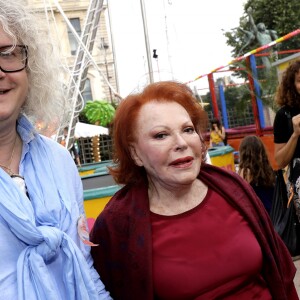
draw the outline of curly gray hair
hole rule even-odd
[[[54,46],[51,41],[47,26],[47,22],[41,18],[42,16],[25,5],[23,0],[18,0],[10,1],[6,0],[0,0],[0,25],[3,29],[12,39],[13,45],[20,44],[25,44],[28,48],[28,65],[26,70],[28,75],[29,85],[29,91],[21,111],[26,114],[33,122],[38,121],[42,121],[46,123],[50,123],[54,120],[60,122],[64,112],[69,109],[66,99],[64,95],[63,88],[62,68],[57,51],[56,52]]]

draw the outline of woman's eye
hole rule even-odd
[[[194,133],[195,131],[194,127],[188,127],[184,129],[185,132],[190,133]]]
[[[155,134],[154,138],[157,139],[162,139],[166,137],[168,135],[165,133],[157,133],[159,134]]]

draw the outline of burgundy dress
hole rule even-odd
[[[262,203],[249,184],[236,174],[211,165],[202,164],[199,178],[207,185],[209,190],[213,190],[221,197],[221,201],[225,201],[230,205],[225,209],[229,209],[225,215],[217,214],[222,220],[216,221],[216,205],[207,205],[206,210],[212,210],[210,219],[205,219],[215,224],[210,233],[205,233],[206,239],[202,239],[202,244],[207,238],[207,243],[211,243],[211,249],[206,249],[205,255],[211,254],[207,261],[198,263],[207,263],[202,268],[201,278],[206,277],[211,268],[215,267],[215,276],[220,276],[220,282],[226,277],[220,273],[233,271],[227,284],[234,284],[237,293],[235,298],[239,300],[238,291],[244,290],[233,279],[234,273],[242,272],[248,268],[248,277],[254,274],[252,282],[256,282],[260,293],[268,293],[265,289],[265,283],[273,300],[299,300],[293,281],[296,271],[295,267],[288,251],[276,232]],[[148,196],[147,183],[142,181],[133,186],[125,186],[113,196],[97,219],[91,233],[91,241],[100,245],[91,249],[94,261],[94,265],[107,289],[111,294],[114,300],[153,300],[155,296],[154,292],[163,292],[163,278],[157,277],[157,266],[155,252],[157,248],[155,236],[155,221],[154,224],[154,244]],[[253,240],[249,243],[256,253],[250,260],[256,264],[253,269],[246,265],[249,254],[240,253],[246,250],[242,244],[249,238]],[[233,237],[234,230],[227,228],[228,224],[217,231],[216,227],[229,220],[234,213],[233,222],[238,222],[236,233],[239,233],[240,226],[244,232]],[[237,247],[234,257],[224,254],[224,240],[222,244],[222,236],[230,236],[232,249]],[[237,255],[244,255],[245,262],[240,270],[238,270],[240,259]],[[186,253],[186,261],[195,260],[195,253]],[[177,276],[177,283],[180,275],[170,271],[169,276]],[[217,267],[221,263],[226,267],[227,271]],[[196,285],[194,281],[193,287],[187,289],[193,292]],[[200,229],[193,222],[195,232]],[[224,280],[222,289],[224,294],[226,284]],[[225,264],[224,259],[230,259],[230,263]],[[208,288],[207,292],[213,293],[213,289]],[[185,285],[189,284],[189,280],[184,280]],[[187,273],[189,277],[195,269]],[[200,204],[200,213],[203,208]],[[203,284],[208,285],[208,280]],[[253,239],[253,235],[256,239],[257,243]],[[202,289],[199,293],[205,293]],[[199,252],[203,251],[200,246]]]
[[[207,195],[201,204],[189,211],[175,216],[163,216],[151,213],[153,249],[152,255],[153,265],[153,277],[155,298],[164,300],[205,299],[221,299],[226,300],[239,298],[239,300],[257,299],[272,300],[271,294],[261,273],[263,261],[262,251],[251,229],[240,213],[231,206],[216,192],[209,190]]]

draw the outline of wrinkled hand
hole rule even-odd
[[[300,114],[297,115],[292,118],[292,120],[294,133],[298,136],[300,136]]]

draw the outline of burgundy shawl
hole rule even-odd
[[[114,299],[147,300],[153,299],[151,228],[148,197],[147,184],[141,184],[134,186],[126,186],[116,193],[96,220],[91,235],[91,241],[100,246],[91,248],[95,266],[106,288]],[[274,300],[299,300],[293,282],[296,270],[289,253],[284,244],[274,230],[271,222],[262,204],[251,187],[238,175],[220,168],[204,164],[201,168],[199,177],[209,188],[214,190],[224,197],[227,201],[241,213],[250,225],[261,247],[264,259],[263,268],[263,274]]]

